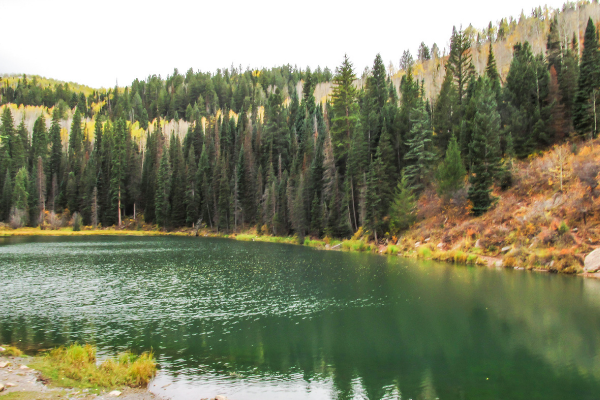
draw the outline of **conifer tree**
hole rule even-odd
[[[410,188],[407,178],[403,173],[401,179],[398,183],[392,204],[391,204],[389,213],[390,215],[390,233],[396,235],[410,228],[416,219],[416,199],[414,194]],[[454,141],[456,143],[455,138]],[[456,147],[458,149],[457,144]]]
[[[466,170],[461,157],[460,150],[456,137],[452,136],[449,143],[444,160],[439,166],[436,176],[438,195],[446,200],[453,194],[464,187],[464,182],[466,174]]]
[[[34,170],[37,166],[39,156],[45,165],[46,161],[48,150],[48,142],[45,119],[42,114],[35,122],[32,133],[32,142],[29,160],[30,160],[30,170]]]
[[[57,107],[53,110],[52,121],[49,133],[51,144],[51,149],[49,171],[49,175],[51,181],[54,176],[58,177],[61,173],[60,169],[62,158],[62,146],[60,122],[60,113]],[[54,198],[59,194],[51,191],[52,197]]]
[[[345,173],[345,167],[350,149],[350,144],[355,132],[360,115],[357,100],[357,90],[354,85],[356,78],[352,64],[345,54],[344,59],[341,65],[336,68],[336,74],[333,79],[334,88],[331,97],[333,115],[331,127],[331,133],[335,157],[342,174]]]
[[[26,167],[21,167],[18,171],[15,177],[15,182],[12,194],[12,204],[14,208],[25,211],[28,210],[29,188],[29,176]]]
[[[498,72],[497,66],[493,51],[493,46],[490,41],[487,63],[485,71],[485,75],[488,79],[492,87],[492,89],[496,95],[497,101],[501,100],[500,99],[501,91],[501,83],[500,76]]]
[[[470,159],[472,163],[469,179],[471,185],[468,192],[468,197],[472,204],[472,213],[476,216],[483,214],[489,209],[493,201],[491,194],[494,177],[500,171],[501,165],[499,132],[500,128],[500,117],[498,112],[494,93],[490,82],[484,78],[476,96],[477,107],[474,122],[472,142],[470,144]]]
[[[185,202],[187,177],[185,173],[185,163],[179,138],[173,135],[170,142],[170,147],[172,171],[170,192],[171,206],[171,210],[170,223],[174,226],[185,226],[186,222],[186,207]]]
[[[12,200],[13,190],[10,170],[7,169],[5,175],[3,182],[2,194],[0,207],[2,214],[2,220],[7,221],[9,217],[12,204]]]
[[[573,123],[576,130],[580,135],[596,135],[598,128],[596,110],[598,103],[597,97],[600,92],[600,53],[597,33],[596,28],[591,18],[589,18],[584,37],[583,50],[579,70],[578,89],[574,100]]]
[[[430,118],[426,111],[424,101],[419,101],[417,105],[413,110],[413,127],[411,131],[411,137],[406,144],[409,149],[404,158],[407,164],[404,171],[410,187],[416,194],[423,190],[428,179],[432,164],[435,158],[432,147],[432,133],[431,129]]]
[[[128,167],[126,154],[127,130],[125,121],[120,118],[115,122],[113,137],[113,144],[111,153],[110,176],[110,187],[111,213],[114,218],[109,217],[107,221],[115,221],[120,228],[122,222],[121,217],[124,204],[123,203],[125,195],[125,186],[126,172]]]
[[[451,71],[447,69],[443,83],[435,104],[433,116],[433,126],[436,133],[435,139],[437,147],[442,151],[446,150],[449,141],[454,132],[454,127],[458,125],[456,106],[456,89]]]
[[[162,155],[156,181],[157,181],[157,185],[155,197],[155,211],[157,227],[164,228],[169,227],[170,203],[169,198],[171,183],[171,169],[168,152],[166,148],[162,148]]]

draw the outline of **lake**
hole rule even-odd
[[[275,399],[478,399],[600,399],[600,281],[575,277],[414,261],[391,256],[323,251],[291,245],[190,237],[33,237],[0,239],[0,343],[14,343],[30,352],[72,342],[96,344],[102,357],[130,348],[137,352],[153,349],[162,370],[149,388],[162,396],[192,400],[223,394],[234,400]]]

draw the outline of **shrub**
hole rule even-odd
[[[49,216],[49,223],[50,229],[55,230],[59,229],[62,226],[62,222],[60,217],[53,211],[52,211]]]
[[[20,228],[26,225],[27,221],[27,214],[25,210],[14,207],[11,210],[9,218],[9,223],[12,229],[15,229]]]
[[[23,354],[21,350],[13,346],[4,346],[5,349],[0,355],[5,356],[12,356],[17,357],[22,355]]]
[[[563,235],[569,231],[569,228],[564,221],[562,221],[558,229],[559,234],[562,235]]]
[[[420,258],[431,258],[432,254],[432,250],[425,246],[422,246],[417,249],[417,256]]]
[[[385,253],[390,255],[394,255],[398,253],[398,247],[395,245],[389,245],[388,247],[387,245],[386,251]]]
[[[77,212],[75,212],[72,217],[71,221],[73,229],[73,231],[80,231],[81,229],[82,223],[82,219],[81,215]]]

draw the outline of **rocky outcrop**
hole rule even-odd
[[[585,259],[584,264],[584,271],[587,273],[591,273],[596,272],[600,270],[600,249],[596,249],[589,254],[588,255]]]

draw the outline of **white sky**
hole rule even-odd
[[[144,79],[151,74],[160,74],[164,79],[176,66],[182,74],[189,69],[211,71],[232,65],[255,68],[276,66],[289,63],[304,68],[308,65],[312,68],[329,66],[333,70],[347,53],[359,76],[366,65],[371,65],[376,54],[380,51],[386,66],[392,61],[397,68],[402,51],[408,48],[414,56],[421,40],[429,46],[436,42],[440,48],[447,47],[453,25],[466,27],[471,23],[478,28],[512,15],[517,19],[523,9],[528,16],[533,8],[544,4],[537,0],[509,0],[493,1],[469,0],[397,1],[369,0],[365,2],[317,0],[284,1],[268,0],[259,1],[237,0],[228,1],[78,0],[0,0],[3,36],[0,42],[0,73],[28,73],[100,87],[113,87],[117,79],[120,86],[129,85],[135,78]],[[549,0],[548,7],[561,8],[563,1]]]

